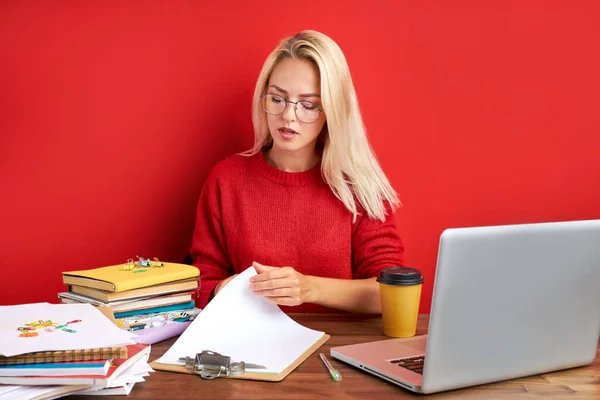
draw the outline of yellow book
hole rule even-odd
[[[122,264],[86,270],[63,272],[63,283],[67,285],[76,285],[98,289],[109,292],[121,292],[176,281],[195,278],[198,279],[200,273],[198,268],[190,265],[165,262],[160,263],[152,262],[152,266],[142,267],[137,266],[133,268],[128,264]]]

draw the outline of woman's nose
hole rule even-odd
[[[288,103],[287,106],[282,115],[283,119],[290,122],[296,120],[295,106],[296,105],[292,103]]]

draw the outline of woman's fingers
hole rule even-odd
[[[289,297],[264,297],[268,300],[274,303],[279,305],[290,306],[296,306],[302,303],[298,301],[299,300]]]
[[[254,267],[258,274],[260,274],[264,272],[276,269],[279,269],[276,267],[270,266],[261,264],[257,262],[253,262],[252,265]]]
[[[266,297],[298,297],[299,293],[300,293],[300,289],[296,287],[292,288],[282,288],[267,290],[263,290],[256,293]]]
[[[276,278],[278,279],[273,279],[260,281],[256,281],[250,284],[250,288],[254,291],[261,291],[282,288],[287,288],[295,286],[293,279],[285,278]]]
[[[258,274],[250,278],[250,282],[261,282],[271,280],[284,278],[290,275],[289,272],[281,268],[277,268],[272,270]]]
[[[257,275],[251,277],[249,286],[253,293],[263,296],[270,301],[277,304],[291,306],[302,304],[301,293],[302,292],[300,278],[302,275],[298,273],[291,267],[276,267],[266,266],[254,261],[253,265],[257,272]]]

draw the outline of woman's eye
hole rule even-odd
[[[309,102],[301,102],[302,107],[307,110],[313,110],[317,108],[318,107],[314,104]]]
[[[285,101],[282,97],[276,96],[271,96],[271,98],[272,102],[277,103],[281,103]]]

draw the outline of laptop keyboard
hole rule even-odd
[[[422,375],[425,356],[419,356],[417,357],[407,358],[391,360],[391,363],[396,364],[401,367],[408,369],[414,372]]]

